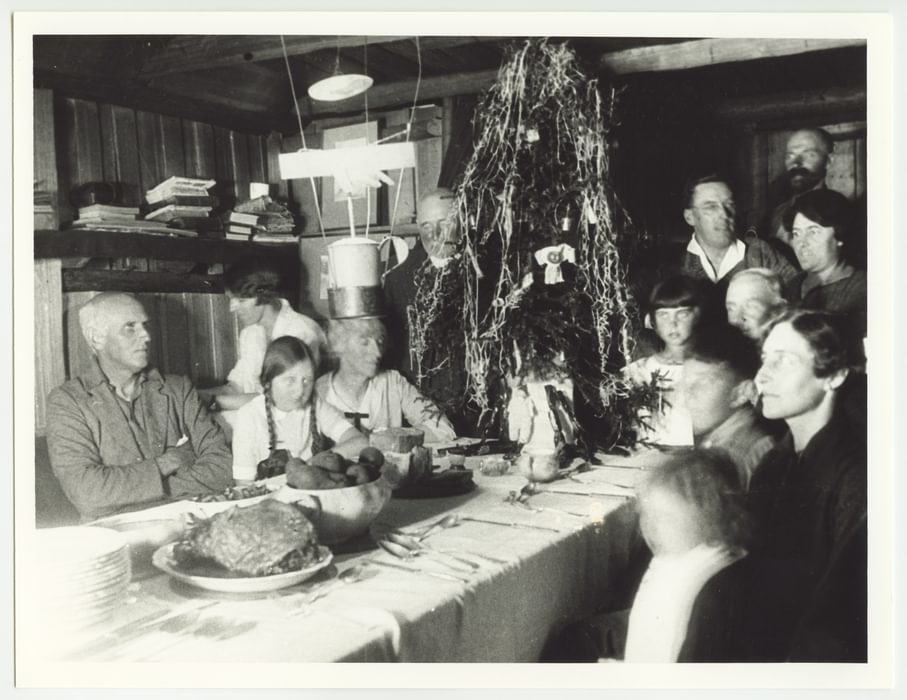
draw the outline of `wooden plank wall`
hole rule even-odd
[[[172,175],[217,179],[215,191],[227,208],[236,201],[248,198],[250,181],[272,182],[268,153],[269,137],[241,133],[199,122],[80,99],[57,97],[54,104],[60,193],[65,202],[66,215],[61,221],[70,222],[75,216],[67,196],[73,187],[92,181],[117,181],[128,187],[135,206],[141,202],[144,192]],[[274,185],[279,181],[279,173],[274,172]]]
[[[59,260],[35,260],[34,274],[35,295],[34,299],[35,323],[36,380],[35,391],[35,425],[42,432],[46,425],[46,411],[45,398],[50,391],[65,380],[65,358],[63,324],[63,304],[59,291],[61,287],[61,265]]]
[[[136,295],[145,308],[150,320],[152,332],[150,362],[162,372],[188,375],[198,387],[212,386],[223,382],[236,360],[236,344],[239,329],[222,295],[164,293]],[[98,292],[69,292],[62,295],[63,353],[66,379],[78,375],[90,366],[92,356],[79,328],[78,309]]]
[[[787,140],[796,129],[764,131],[755,130],[743,137],[747,145],[740,150],[743,157],[739,172],[748,174],[747,178],[741,178],[743,192],[739,193],[739,200],[748,206],[741,208],[741,221],[748,226],[757,226],[772,206],[779,180],[785,172],[784,161]],[[821,126],[832,135],[835,143],[833,156],[826,179],[828,186],[854,200],[864,197],[866,192],[866,122],[846,122]]]
[[[273,194],[279,194],[280,182],[275,160],[280,137],[243,134],[199,122],[90,101],[52,96],[51,91],[37,90],[35,94],[35,127],[36,177],[40,176],[46,189],[57,189],[61,223],[67,224],[75,217],[69,194],[76,185],[96,181],[116,181],[127,187],[130,204],[140,205],[145,191],[172,175],[217,179],[216,193],[226,207],[249,196],[249,182],[271,182]],[[235,362],[238,328],[223,294],[139,294],[153,325],[151,362],[164,372],[186,374],[200,387],[222,383]],[[60,260],[35,262],[36,312],[36,430],[44,434],[46,394],[54,387],[84,369],[91,355],[78,327],[77,309],[97,292],[60,293]],[[92,269],[189,272],[194,262],[133,258],[92,260],[87,263]],[[87,264],[85,260],[62,260],[62,266]]]

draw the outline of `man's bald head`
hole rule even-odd
[[[440,258],[450,257],[455,251],[460,236],[456,222],[456,212],[453,207],[455,196],[453,192],[446,188],[438,188],[426,192],[419,201],[417,215],[421,242],[427,253],[432,256]]]
[[[83,305],[79,311],[79,322],[82,333],[91,350],[96,353],[102,345],[118,319],[125,314],[131,314],[139,312],[144,316],[144,308],[135,296],[127,293],[113,292],[104,292],[97,295]]]

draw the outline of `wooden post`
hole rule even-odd
[[[57,259],[35,260],[34,267],[35,296],[34,301],[35,329],[35,426],[37,435],[43,435],[46,428],[46,397],[51,390],[65,381],[62,293],[61,260]]]

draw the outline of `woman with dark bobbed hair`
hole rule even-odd
[[[211,408],[222,410],[227,423],[231,425],[235,416],[234,411],[262,392],[260,378],[265,352],[272,339],[284,336],[297,337],[311,350],[317,372],[326,342],[325,334],[316,321],[293,310],[288,301],[279,295],[280,276],[277,271],[256,257],[233,264],[225,273],[223,279],[231,311],[237,318],[241,327],[237,349],[237,363],[227,376],[227,385],[198,392],[212,400]]]
[[[776,624],[757,636],[764,641],[763,658],[753,660],[848,661],[866,660],[865,562],[858,558],[864,550],[866,508],[866,445],[858,438],[843,412],[836,409],[845,379],[861,362],[841,316],[810,310],[787,311],[770,329],[763,345],[762,364],[755,380],[761,399],[761,410],[766,418],[785,421],[789,433],[766,455],[753,474],[748,499],[760,536],[755,555],[759,562],[759,579],[754,588],[765,603],[780,613],[771,617]],[[853,557],[850,566],[840,562]]]
[[[803,271],[788,283],[785,296],[797,307],[845,313],[851,320],[856,332],[865,334],[867,292],[866,271],[856,269],[853,262],[860,243],[857,239],[852,203],[843,195],[833,190],[820,189],[808,192],[797,199],[787,214],[786,224],[792,232],[791,244]]]

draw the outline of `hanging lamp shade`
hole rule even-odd
[[[311,85],[308,89],[308,94],[312,99],[320,101],[338,101],[353,97],[362,93],[369,89],[373,83],[373,79],[363,74],[349,73],[351,74],[336,74],[328,78],[323,79]]]

